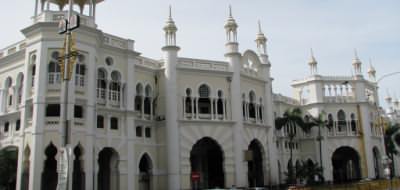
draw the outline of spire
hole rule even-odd
[[[371,58],[370,60],[369,58],[369,63],[370,65],[368,71],[367,70],[369,78],[374,81],[376,80],[376,71],[372,64]]]
[[[311,47],[310,52],[310,56],[311,54],[310,61],[308,63],[310,67],[310,71],[311,75],[313,75],[317,74],[317,64],[318,64],[314,56],[313,50]]]
[[[235,20],[232,15],[232,9],[230,5],[229,6],[229,16],[226,22],[224,27],[226,31],[227,38],[227,42],[237,42],[237,30],[238,26]]]
[[[169,16],[163,29],[165,31],[166,45],[167,46],[176,46],[176,31],[178,30],[175,24],[175,23],[172,18],[172,9],[170,4],[169,9]]]
[[[256,42],[259,53],[265,55],[267,54],[266,47],[266,45],[267,39],[262,31],[261,26],[261,24],[259,20],[258,22],[258,35],[257,33],[256,38],[255,42]]]
[[[358,56],[357,50],[355,48],[354,50],[354,56],[352,64],[355,72],[355,75],[359,75],[363,74],[361,72],[361,66],[362,62],[360,60]]]

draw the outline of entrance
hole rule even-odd
[[[141,158],[139,164],[139,173],[140,171],[139,178],[139,190],[150,190],[151,188],[152,167],[152,163],[150,157],[146,154],[144,154]]]
[[[360,159],[359,155],[356,150],[350,147],[341,147],[337,149],[336,149],[332,157],[333,173],[333,177],[334,183],[343,183],[352,181],[357,180],[359,180],[361,176],[360,165]]]
[[[99,160],[98,158],[99,169],[97,182],[98,186],[98,190],[118,190],[119,188],[119,172],[118,167],[119,158],[118,154],[114,149],[110,148],[104,148],[103,150],[99,152]]]
[[[249,187],[263,187],[264,185],[263,162],[262,151],[262,147],[258,140],[252,140],[248,148],[251,154],[251,158],[248,162],[248,181]]]
[[[57,148],[51,143],[50,143],[45,150],[46,159],[44,163],[44,169],[42,174],[42,178],[41,189],[44,190],[56,190],[57,185],[58,181],[57,165],[57,161],[55,157],[57,153]]]
[[[205,137],[198,141],[193,147],[190,154],[191,167],[192,173],[196,172],[200,173],[200,178],[199,187],[200,189],[215,188],[224,188],[225,184],[224,180],[223,161],[223,153],[221,148],[216,141],[208,137]]]
[[[18,167],[18,148],[13,146],[9,147],[7,147],[1,150],[0,151],[0,190],[1,188],[8,189],[15,189],[16,187],[17,165]]]

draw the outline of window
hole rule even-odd
[[[151,98],[152,90],[150,86],[148,84],[145,89],[145,93],[144,106],[144,113],[147,114],[152,114],[150,113],[151,111]]]
[[[136,85],[136,89],[135,104],[135,110],[137,111],[141,111],[142,109],[142,104],[143,88],[142,83],[141,85],[140,83]]]
[[[224,111],[223,106],[224,108],[223,97],[223,93],[220,89],[217,94],[218,95],[217,106],[217,114],[218,114],[222,115],[223,113],[223,109]]]
[[[82,64],[83,60],[84,60],[84,56],[82,55],[78,57],[79,62],[80,63],[76,64],[75,79],[75,85],[80,87],[84,87],[85,85],[85,72],[86,68],[84,64]]]
[[[4,125],[4,131],[6,134],[9,130],[9,122],[6,122]]]
[[[111,74],[111,80],[109,90],[109,99],[113,101],[118,102],[120,101],[120,83],[121,77],[119,73],[120,72],[114,71]]]
[[[338,121],[338,131],[341,132],[346,130],[346,116],[344,111],[343,110],[339,110],[337,115]]]
[[[191,94],[191,90],[192,89],[188,88],[186,90],[185,106],[185,113],[191,113],[192,111],[192,101]]]
[[[256,107],[255,98],[255,94],[252,90],[249,94],[249,99],[250,101],[249,106],[248,110],[249,108],[249,117],[255,119],[256,117]]]
[[[17,120],[16,123],[16,131],[19,131],[20,129],[20,120]]]
[[[105,60],[106,65],[108,66],[112,66],[114,62],[112,58],[111,57],[107,57]]]
[[[82,106],[74,106],[74,117],[77,118],[83,118],[83,110]]]
[[[24,76],[21,72],[20,75],[18,77],[18,84],[17,82],[18,86],[17,84],[18,88],[18,92],[17,103],[20,104],[21,104],[22,100],[23,86],[24,82],[23,84],[24,80]]]
[[[152,128],[148,127],[146,128],[145,129],[145,137],[147,138],[151,138],[151,129]]]
[[[97,118],[97,128],[102,129],[104,128],[104,117],[102,115],[98,115]]]
[[[110,121],[111,127],[110,128],[114,130],[118,130],[118,118],[114,117],[111,117]]]
[[[46,116],[49,117],[59,117],[60,115],[60,105],[58,104],[48,104],[46,108]]]
[[[13,100],[13,96],[11,94],[8,99],[9,101],[8,100],[8,105],[10,106],[14,103],[12,102]]]
[[[31,74],[32,76],[31,81],[32,79],[31,86],[34,87],[35,85],[35,79],[36,69],[36,65],[33,65],[32,67]]]
[[[107,77],[107,76],[106,72],[102,69],[98,69],[97,78],[97,98],[104,99],[106,99],[106,89],[107,81],[106,83]]]
[[[199,95],[200,97],[198,101],[199,109],[199,113],[202,114],[210,114],[211,112],[211,102],[209,98],[209,87],[206,85],[204,84],[199,87]]]
[[[333,127],[334,123],[332,114],[328,114],[328,122],[327,127],[330,129]]]
[[[60,67],[58,63],[54,61],[50,61],[49,65],[48,66],[48,83],[51,84],[59,84],[61,81]]]
[[[137,126],[136,129],[136,136],[138,137],[142,137],[142,127],[141,126]]]
[[[355,115],[353,112],[350,117],[351,117],[351,131],[356,132],[357,128],[357,123],[356,122]]]

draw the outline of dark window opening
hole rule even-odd
[[[97,118],[97,128],[104,128],[104,117],[100,115],[98,115]]]
[[[249,117],[252,118],[256,118],[256,111],[255,104],[254,103],[250,103],[249,106]]]
[[[151,138],[151,128],[147,127],[146,129],[145,127],[145,137],[147,138]]]
[[[223,108],[224,104],[223,106],[223,100],[222,99],[218,99],[217,102],[217,114],[223,114]]]
[[[191,113],[192,111],[192,107],[191,98],[190,97],[186,97],[185,102],[185,113]]]
[[[147,96],[144,100],[144,114],[152,114],[150,113],[151,111],[151,99],[148,97]]]
[[[111,129],[116,130],[118,130],[118,118],[113,117],[110,119]]]
[[[6,122],[4,125],[4,132],[8,132],[9,130],[9,122]]]
[[[210,114],[211,110],[211,103],[209,99],[210,98],[200,98],[198,103],[199,109],[199,113],[202,114]]]
[[[59,117],[60,115],[60,105],[58,104],[48,104],[46,108],[46,116],[49,117]]]
[[[83,110],[82,106],[74,106],[74,117],[77,118],[83,118]]]
[[[143,127],[139,126],[137,127],[136,128],[136,136],[138,137],[142,137],[142,128]]]
[[[142,110],[141,106],[142,108],[142,100],[141,102],[142,98],[141,96],[136,96],[135,99],[135,109],[136,111],[140,111]]]
[[[20,120],[17,120],[16,123],[16,131],[19,131],[20,129]]]

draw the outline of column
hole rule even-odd
[[[141,119],[144,119],[144,102],[145,96],[140,96],[142,97],[141,100]]]
[[[5,100],[6,94],[4,89],[0,89],[0,113],[4,113],[5,111],[6,102]]]
[[[154,119],[153,118],[153,101],[152,97],[148,98],[150,99],[150,120]]]
[[[183,119],[186,119],[186,98],[188,97],[184,96],[183,97],[183,110],[182,108],[183,112]]]
[[[194,106],[195,108],[194,103],[194,98],[192,97],[190,98],[191,104],[191,118],[194,119]]]
[[[214,120],[214,98],[211,97],[210,99],[211,105],[211,120]]]
[[[199,97],[194,98],[197,100],[195,100],[196,106],[196,119],[199,119],[199,106],[198,102],[199,104],[198,100],[199,102]]]
[[[226,108],[225,110],[226,106],[226,99],[222,99],[223,103],[223,109],[222,107],[223,111],[223,120],[226,120]]]
[[[258,104],[255,104],[255,109],[256,119],[256,123],[259,123],[259,111],[258,106],[259,108]]]

